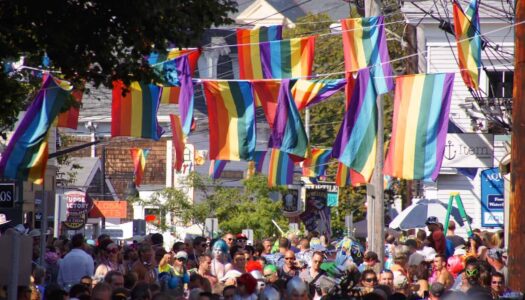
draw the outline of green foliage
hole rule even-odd
[[[233,22],[227,17],[230,12],[236,11],[236,1],[228,0],[175,1],[165,0],[134,0],[125,2],[100,0],[84,1],[68,1],[51,0],[47,1],[0,1],[0,59],[2,63],[15,60],[24,55],[28,65],[35,67],[40,65],[41,58],[46,52],[51,61],[53,69],[59,71],[62,77],[79,85],[84,81],[92,83],[96,86],[103,84],[110,88],[112,80],[121,79],[126,83],[133,81],[149,81],[156,78],[142,57],[155,49],[163,50],[172,45],[183,47],[198,45],[204,30],[210,27]],[[27,106],[26,96],[30,90],[24,88],[24,84],[17,82],[18,78],[10,77],[0,73],[0,109],[3,113],[0,119],[0,130],[4,130],[13,124],[19,111]]]

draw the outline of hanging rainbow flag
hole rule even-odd
[[[68,82],[55,80],[52,76],[48,76],[44,81],[38,93],[26,112],[9,141],[7,146],[1,156],[0,163],[0,176],[5,178],[25,180],[30,180],[37,184],[41,184],[44,177],[48,155],[48,144],[47,140],[49,130],[59,114],[60,110],[64,104],[71,91],[71,87]]]
[[[262,150],[264,151],[255,151],[254,157],[255,167],[255,171],[258,173],[262,173],[262,170],[267,152],[267,150]]]
[[[257,106],[261,106],[265,114],[266,119],[271,129],[272,128],[275,120],[275,116],[277,109],[277,102],[279,94],[281,84],[281,80],[253,80],[252,84],[256,99]]]
[[[220,178],[221,174],[225,167],[228,161],[218,160],[211,160],[210,162],[209,175],[211,178],[215,180]]]
[[[294,163],[287,153],[281,151],[277,149],[272,148],[270,156],[268,176],[268,185],[269,187],[284,185],[293,184],[293,179]]]
[[[370,68],[370,73],[373,77],[374,84],[377,94],[383,94],[393,89],[393,74],[387,47],[384,22],[384,16],[375,16],[377,17],[347,19],[341,20],[343,35],[342,33],[343,40],[345,64],[345,68],[347,72],[355,72],[364,68]]]
[[[457,45],[459,61],[459,66],[462,78],[466,86],[470,89],[475,90],[479,90],[479,74],[481,66],[481,43],[480,26],[478,12],[479,2],[476,0],[471,0],[466,12],[464,12],[461,6],[457,1],[453,1],[454,28]]]
[[[315,36],[309,36],[311,37],[298,38],[266,42],[260,44],[261,58],[263,68],[262,69],[264,78],[268,79],[273,78],[277,79],[294,78],[307,77],[311,76],[314,55],[315,43]]]
[[[303,162],[303,176],[307,176],[309,177],[316,178],[320,176],[324,176],[327,168],[328,162],[332,156],[332,149],[328,149],[312,148],[311,153]]]
[[[248,81],[204,81],[203,84],[208,111],[209,125],[209,145],[210,143],[209,155],[210,159],[235,161],[242,160],[253,160],[253,156],[256,144],[255,109],[251,83]]]
[[[174,163],[174,167],[177,172],[180,172],[184,161],[184,155],[185,141],[184,136],[182,130],[181,123],[180,119],[178,115],[170,114],[171,127],[172,131],[172,140],[175,157]]]
[[[148,155],[150,150],[149,149],[133,148],[131,150],[130,148],[133,163],[134,167],[134,177],[135,177],[134,181],[136,185],[136,186],[140,186],[144,172],[147,158]]]
[[[147,138],[155,140],[159,140],[164,131],[157,121],[157,113],[161,88],[152,84],[147,84],[136,82],[132,82],[130,86],[126,87],[122,81],[113,81],[111,137],[121,136],[125,136],[141,138]]]
[[[316,104],[328,98],[346,86],[346,79],[322,79],[310,80],[300,79],[295,82],[292,88],[292,95],[298,109],[301,110],[305,108]]]
[[[340,187],[351,186],[360,186],[358,185],[366,184],[367,182],[363,176],[359,173],[341,163],[338,163],[338,167],[336,175],[336,186]]]
[[[261,79],[265,78],[263,72],[263,64],[261,60],[261,44],[259,43],[278,40],[282,40],[282,25],[273,25],[275,26],[262,27],[251,29],[237,29],[237,43],[239,66],[239,77],[242,79]]]
[[[294,102],[291,97],[290,86],[290,79],[283,79],[281,85],[277,107],[277,111],[272,132],[270,144],[271,148],[279,148],[281,151],[303,158],[307,157],[308,139],[305,129],[298,110]]]
[[[384,167],[384,174],[394,177],[408,180],[419,179],[431,179],[435,181],[439,173],[441,166],[445,148],[445,140],[448,127],[450,103],[454,77],[454,73],[444,73],[440,74],[421,74],[400,76],[396,78],[396,84],[392,133],[390,145]]]
[[[175,48],[177,49],[171,49],[167,51],[162,51],[150,53],[146,58],[149,64],[153,65],[182,56],[183,55],[187,55],[189,63],[191,73],[192,77],[198,65],[198,61],[200,57],[201,53],[201,49],[195,48],[191,48],[181,49]]]
[[[345,114],[344,119],[337,136],[333,148],[333,157],[337,158],[342,163],[360,173],[369,182],[375,165],[377,136],[377,117],[376,94],[373,83],[371,80],[369,69],[365,68],[358,71],[357,77],[350,102],[348,104],[348,108]]]
[[[58,119],[57,127],[64,128],[69,128],[77,131],[78,124],[79,112],[80,108],[78,107],[71,106],[69,110],[59,114]],[[80,90],[73,90],[72,95],[76,102],[80,105],[84,93]]]

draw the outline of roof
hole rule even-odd
[[[58,173],[62,175],[64,180],[68,180],[72,179],[74,180],[67,185],[70,186],[80,188],[87,188],[90,184],[97,170],[101,168],[100,158],[86,157],[71,157],[69,160],[69,164],[65,165],[59,165],[59,169]]]

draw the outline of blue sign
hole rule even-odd
[[[481,223],[483,227],[503,227],[504,221],[504,180],[499,171],[499,168],[491,168],[481,172]]]

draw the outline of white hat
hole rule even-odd
[[[4,214],[0,214],[0,225],[2,225],[10,222],[12,220],[7,220],[6,215]]]
[[[184,251],[179,251],[178,253],[177,251],[176,257],[177,259],[182,258],[186,260],[188,260],[188,253]]]
[[[430,247],[424,247],[422,250],[418,251],[416,251],[425,257],[425,261],[430,262],[428,261],[433,261],[437,253],[434,248]]]
[[[219,280],[222,282],[224,282],[228,280],[228,279],[232,279],[240,277],[242,275],[239,271],[235,270],[230,270]]]

